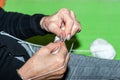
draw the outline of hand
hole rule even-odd
[[[42,27],[42,29],[47,30],[45,31],[51,32],[57,35],[58,36],[65,38],[68,40],[70,40],[71,37],[81,30],[80,24],[77,20],[75,16],[73,11],[63,8],[64,9],[62,9],[55,14],[51,16],[49,16],[43,17],[40,23],[40,24]],[[66,29],[63,30],[60,28],[64,27]]]
[[[55,43],[51,43],[46,46],[43,47],[35,53],[35,55],[28,60],[22,67],[22,68],[19,69],[18,72],[24,79],[25,80],[31,79],[34,78],[33,80],[37,80],[41,79],[45,80],[50,79],[58,79],[63,77],[65,70],[66,72],[67,64],[69,59],[69,55],[65,45],[63,42],[57,42]],[[52,54],[56,49],[60,48],[58,49],[60,49],[57,54]],[[54,69],[55,71],[56,69],[57,71],[49,73],[50,71],[54,71]],[[59,70],[57,70],[57,69],[59,69]],[[47,73],[49,74],[46,74]]]

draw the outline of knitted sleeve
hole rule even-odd
[[[29,15],[19,13],[15,12],[8,12],[4,11],[1,7],[0,9],[0,31],[4,31],[18,38],[22,39],[26,39],[33,36],[39,35],[43,35],[47,33],[46,31],[42,30],[40,25],[40,21],[44,15],[42,14],[36,14],[31,16]]]

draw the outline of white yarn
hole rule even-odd
[[[55,37],[54,42],[60,41],[61,40],[60,37],[56,36]]]
[[[74,42],[72,43],[69,53],[71,53],[73,51],[86,52],[91,52],[94,57],[105,59],[114,59],[114,58],[116,54],[115,50],[112,45],[103,39],[97,39],[91,44],[90,49],[91,50],[73,50]],[[63,66],[56,69],[43,74],[33,77],[27,80],[31,80],[42,76],[47,75],[51,73],[55,72],[62,69],[63,67],[64,69],[65,64],[65,62]],[[56,36],[55,38],[55,42],[57,40],[60,40],[60,38]],[[58,49],[54,52],[52,53],[54,54],[58,53],[59,49]]]
[[[116,52],[112,45],[105,40],[103,39],[97,39],[91,44],[90,49],[90,51],[94,57],[106,59],[114,59],[114,58],[116,54]]]
[[[115,55],[116,57],[116,52],[113,46],[105,40],[101,38],[98,38],[100,39],[96,39],[95,42],[94,40],[90,47],[90,50],[79,50],[75,49],[71,50],[73,51],[81,53],[89,53],[90,52],[94,58],[95,57],[105,59],[114,59]]]
[[[94,40],[90,47],[90,50],[70,50],[72,51],[85,52],[91,52],[92,56],[95,57],[105,59],[114,59],[114,58],[116,54],[116,52],[113,46],[105,40],[101,38],[98,39],[95,40],[95,42]],[[55,39],[56,42],[56,40],[60,40],[59,36],[58,38],[57,36]],[[56,54],[58,51],[57,49]]]

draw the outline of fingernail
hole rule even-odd
[[[59,46],[51,53],[53,54],[57,54],[60,50],[60,46]]]
[[[81,30],[80,29],[76,32],[79,33]]]
[[[53,54],[57,54],[58,53],[60,49],[59,48],[57,49],[53,52],[51,53]]]
[[[71,35],[69,34],[68,34],[66,39],[69,40],[71,39]]]

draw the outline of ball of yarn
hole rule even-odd
[[[112,45],[105,40],[103,39],[97,39],[94,41],[93,42],[90,47],[90,52],[93,54],[91,55],[98,58],[107,59],[114,59],[114,58],[116,54],[116,52]]]

